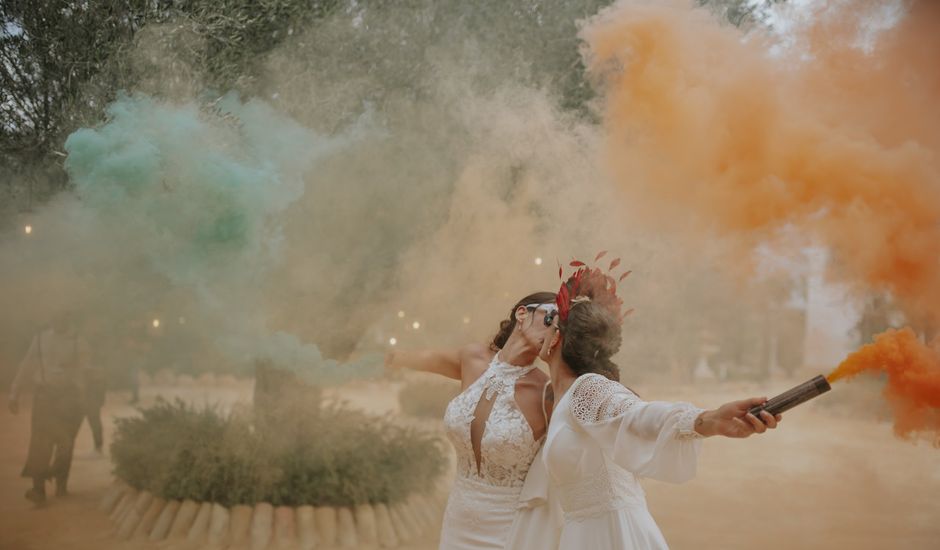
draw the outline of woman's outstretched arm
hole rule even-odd
[[[391,350],[386,353],[385,360],[385,367],[393,369],[399,369],[403,368],[423,372],[438,374],[452,379],[461,380],[461,349],[452,349],[450,350],[433,350],[411,351]]]

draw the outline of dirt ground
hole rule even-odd
[[[706,440],[695,481],[682,485],[645,482],[651,510],[673,549],[853,549],[940,549],[940,449],[895,439],[889,424],[855,417],[810,403],[790,413],[779,430],[771,435],[745,440]],[[51,500],[44,509],[35,509],[22,496],[29,483],[19,477],[28,437],[28,402],[16,417],[3,410],[0,419],[0,550],[74,549],[79,550],[129,550],[133,548],[167,548],[153,543],[118,543],[109,537],[111,525],[97,506],[111,480],[109,459],[93,456],[90,430],[84,425],[78,439],[69,498]],[[767,388],[743,385],[703,387],[640,388],[646,398],[693,401],[701,406],[713,406],[730,399],[785,389],[792,383],[782,382]],[[157,394],[181,397],[189,401],[229,404],[250,399],[249,384],[220,388],[175,388],[145,387],[142,392],[143,405],[152,401]],[[397,409],[394,389],[372,385],[342,390],[340,394],[354,404],[377,412]],[[126,394],[110,394],[104,411],[107,437],[116,417],[134,414]],[[436,548],[435,541],[427,541],[419,550]]]

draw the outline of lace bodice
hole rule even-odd
[[[645,506],[645,494],[633,474],[605,460],[593,471],[586,473],[583,477],[558,486],[559,501],[566,518],[576,520],[597,516],[607,512],[624,508],[631,505]]]
[[[540,441],[535,440],[532,430],[515,401],[515,386],[519,378],[531,371],[535,366],[519,367],[502,362],[495,355],[485,373],[448,404],[444,418],[445,430],[456,450],[458,478],[466,478],[495,486],[521,488],[529,468],[540,446]],[[471,426],[477,406],[481,399],[494,400],[484,428],[480,445],[480,465],[478,470],[471,437]]]

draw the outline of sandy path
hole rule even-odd
[[[789,413],[779,431],[769,436],[744,440],[712,439],[705,442],[696,480],[680,486],[651,482],[646,484],[651,511],[674,549],[712,548],[731,549],[758,546],[765,549],[940,549],[940,470],[940,450],[895,439],[888,424],[837,416],[811,403]],[[708,406],[739,396],[719,391],[695,401]],[[689,395],[675,397],[692,400]]]
[[[899,441],[892,436],[889,425],[835,415],[823,409],[809,405],[788,415],[785,427],[772,436],[741,441],[707,440],[696,480],[682,486],[646,482],[651,511],[674,549],[742,549],[758,546],[764,549],[935,549],[940,547],[940,449]],[[110,481],[110,462],[92,457],[91,437],[86,425],[79,436],[71,483],[73,495],[65,499],[52,498],[45,509],[34,510],[23,497],[28,481],[18,477],[28,435],[28,409],[15,418],[5,411],[0,416],[0,550],[77,549],[116,550],[159,547],[146,544],[118,543],[107,537],[111,526],[96,506]],[[705,406],[756,392],[754,387],[644,389],[644,393],[658,398],[692,400]],[[217,389],[179,388],[162,391],[194,402],[232,402],[250,399],[249,385]],[[341,392],[352,404],[378,411],[395,410],[395,391],[367,386]],[[133,414],[124,394],[112,394],[106,408],[106,436],[110,436],[114,417]],[[143,394],[145,404],[153,399],[159,388],[146,388]],[[430,550],[436,543],[428,541],[418,548]]]

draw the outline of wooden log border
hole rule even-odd
[[[414,495],[405,501],[393,504],[362,504],[352,507],[273,507],[268,503],[228,508],[216,503],[206,502],[164,500],[144,491],[139,491],[117,479],[100,500],[99,509],[110,517],[114,527],[110,535],[119,539],[147,540],[162,548],[171,540],[196,548],[260,550],[312,550],[316,548],[353,548],[374,549],[399,548],[431,534],[439,528],[447,496],[439,492],[432,495]]]

